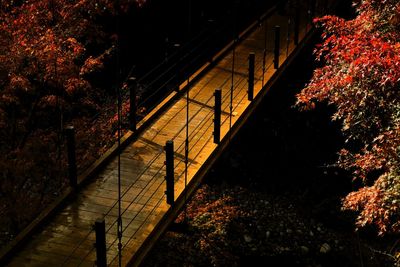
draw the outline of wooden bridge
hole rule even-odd
[[[178,90],[172,93],[138,124],[138,131],[130,132],[123,137],[120,157],[121,169],[121,193],[122,234],[121,259],[118,255],[118,156],[114,155],[88,182],[82,184],[81,189],[70,197],[47,218],[39,218],[33,235],[27,232],[4,251],[1,256],[6,266],[100,266],[105,263],[96,262],[96,242],[101,246],[96,238],[94,226],[96,220],[100,219],[98,226],[102,227],[101,220],[105,221],[105,253],[107,265],[111,266],[126,265],[135,266],[139,265],[153,245],[172,222],[213,164],[271,87],[298,53],[311,34],[312,29],[310,19],[314,12],[318,15],[327,11],[326,7],[334,1],[298,1],[303,5],[298,8],[292,7],[283,15],[272,9],[242,33],[239,37],[183,83]],[[166,172],[164,147],[169,139],[174,142],[174,205],[166,204]],[[214,94],[216,89],[221,89],[221,110],[220,143],[215,145],[213,133],[219,130],[214,127],[215,107],[215,98]],[[253,69],[249,56],[252,52],[255,57],[254,66],[254,99],[249,101],[249,66]],[[312,9],[305,6],[306,2],[316,4]],[[186,142],[188,133],[188,147]]]

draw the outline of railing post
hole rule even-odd
[[[77,186],[77,174],[76,157],[75,134],[75,130],[73,126],[69,126],[65,128],[65,133],[67,141],[68,159],[68,175],[70,183],[70,186],[75,189]]]
[[[166,142],[165,150],[166,154],[166,159],[165,163],[166,167],[166,178],[165,176],[166,182],[166,192],[165,190],[167,200],[167,204],[172,205],[174,204],[174,148],[173,141],[170,140]]]
[[[248,72],[249,70],[248,77],[248,100],[251,101],[253,100],[254,96],[254,80],[255,62],[255,54],[254,52],[250,52],[248,60],[249,60],[249,65]]]
[[[214,93],[215,98],[214,115],[214,130],[213,134],[214,138],[214,142],[215,144],[219,144],[220,142],[220,137],[221,117],[221,100],[222,98],[221,89],[216,89]]]
[[[137,108],[136,101],[137,83],[136,78],[132,77],[129,78],[129,84],[128,82],[130,93],[130,99],[129,118],[129,127],[131,131],[135,131],[137,126],[136,121]]]
[[[296,0],[295,3],[295,9],[294,26],[294,44],[297,45],[298,45],[299,41],[299,35],[300,25],[299,0]]]
[[[280,46],[280,26],[276,25],[278,26],[275,26],[275,38],[274,55],[274,68],[277,69],[279,68],[279,64]]]
[[[97,219],[95,222],[95,231],[96,239],[95,243],[96,251],[96,266],[101,267],[106,267],[107,265],[106,252],[106,243],[105,224],[105,220],[103,219]]]

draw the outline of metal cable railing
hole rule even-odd
[[[162,63],[139,80],[138,83],[142,83],[154,75],[160,70],[163,70],[159,76],[146,85],[145,90],[157,88],[139,102],[139,106],[151,106],[149,103],[163,90],[171,83],[175,83],[184,77],[183,73],[187,75],[195,66],[201,62],[209,51],[202,53],[195,53],[208,43],[213,38],[204,39],[193,47],[190,44],[206,33],[205,29],[181,50],[189,49],[184,56],[174,63],[163,69],[164,63]],[[148,192],[152,188],[147,198],[133,217],[129,219],[122,232],[125,232],[145,208],[150,207],[142,223],[127,239],[123,246],[124,249],[146,221],[162,202],[163,196],[159,198],[157,202],[150,205],[149,203],[154,196],[158,195],[165,180],[158,178],[163,176],[164,165],[162,164],[153,171],[150,179],[146,179],[147,185],[141,188],[137,194],[132,199],[127,193],[134,187],[135,182],[131,183],[124,191],[121,196],[121,201],[127,204],[123,209],[120,215],[122,216]],[[197,157],[205,147],[210,140],[211,136],[201,145],[201,138],[195,138],[203,132],[208,132],[213,125],[212,121],[213,111],[209,111],[195,127],[191,128],[189,152],[194,152],[194,148],[199,150],[193,155],[193,159]],[[243,92],[246,88],[245,79],[232,78],[233,95],[231,99],[229,94],[224,94],[222,105],[225,109],[231,109],[230,114],[238,108],[246,96]],[[256,62],[257,82],[261,81],[263,87],[266,73],[273,65],[273,62],[266,64],[271,61],[269,58],[273,49],[268,49],[267,45],[268,33],[272,33],[272,27],[270,32],[268,28],[268,17],[263,22],[266,28],[264,49],[258,46],[258,50],[263,50],[262,55]],[[286,32],[280,35],[282,45],[279,49],[278,56],[285,55],[288,57],[291,43],[294,42],[294,24],[290,15],[285,26]],[[154,163],[162,161],[163,152],[158,152],[147,163],[146,167],[140,172],[135,181],[140,180]],[[186,125],[181,127],[172,137],[171,140],[175,140],[193,120],[202,111],[207,108],[205,106],[200,108],[192,114]],[[305,13],[301,15],[302,21],[301,29],[305,29],[303,34],[300,39],[304,38],[309,26],[311,16],[309,9]],[[88,240],[94,231],[90,230],[83,239],[79,241],[70,254],[65,258],[64,265],[79,248],[79,247]],[[111,254],[118,239],[116,238],[107,243],[107,251]],[[108,225],[106,232],[109,236],[112,236],[111,231],[118,222],[118,218]],[[107,210],[104,216],[108,218],[112,217],[111,213],[118,203],[118,201]],[[182,153],[184,148],[185,142],[181,142],[177,148],[175,153]],[[94,251],[94,247],[80,260],[81,265]],[[214,96],[210,96],[204,103],[208,107]],[[221,84],[224,86],[230,81],[231,77],[226,77],[225,81]],[[185,162],[182,160],[178,160],[177,168]],[[199,89],[192,98],[195,99],[200,93]],[[227,123],[229,118],[225,117],[222,124]],[[178,112],[168,120],[172,121],[179,112]],[[172,55],[168,60],[172,60],[178,53]],[[119,255],[115,255],[110,262],[113,262]],[[161,128],[161,130],[168,125],[168,121]],[[237,104],[231,106],[234,99]],[[172,72],[176,72],[171,76],[167,75]],[[194,163],[190,162],[188,168]],[[186,107],[181,107],[180,112]],[[146,143],[146,147],[151,145]],[[244,64],[241,62],[236,65]],[[318,7],[324,7],[319,4]],[[129,77],[133,70],[131,69]]]
[[[216,40],[216,37],[226,30],[227,25],[222,24],[218,27],[213,29],[210,34],[210,29],[206,29],[201,32],[167,59],[158,65],[147,74],[138,80],[138,84],[142,87],[144,94],[151,91],[150,95],[146,95],[139,103],[137,106],[146,107],[150,101],[157,102],[154,97],[159,95],[162,90],[165,96],[167,94],[172,90],[166,91],[166,85],[170,85],[173,81],[172,87],[177,85],[185,79],[184,76],[189,75],[188,70],[196,68],[196,66],[193,66],[193,61],[187,63],[187,60],[193,57],[206,58],[206,55],[210,53],[210,47],[214,46],[210,44]]]
[[[199,130],[197,132],[193,131],[191,134],[192,136],[196,136],[205,125],[206,127],[209,121],[208,126],[205,130],[204,132],[208,132],[209,129],[212,125],[212,121],[211,119],[213,115],[213,112],[208,112],[206,117],[197,126],[195,130]],[[163,198],[160,198],[157,203],[151,211],[147,217],[148,218],[153,211],[157,209],[157,208],[162,202]],[[209,137],[209,139],[205,141],[202,147],[194,157],[195,158],[199,155],[206,145],[211,137]],[[137,233],[138,229],[137,229],[134,234],[129,237],[124,246],[124,247],[128,245],[128,243],[132,240],[136,233]],[[198,137],[196,142],[192,144],[192,150],[193,148],[198,146],[198,142],[202,139]],[[164,182],[162,181],[157,188],[153,193],[152,196],[158,191],[160,187]],[[182,149],[184,144],[184,142],[183,141],[179,147],[178,147],[177,151],[179,151],[181,147]],[[183,164],[184,163],[181,159],[176,166],[177,168],[181,163]],[[178,177],[182,177],[184,172],[183,170],[178,176]],[[135,218],[131,219],[128,225],[132,223],[134,219]],[[225,98],[225,100],[228,100],[228,94]],[[207,102],[212,99],[212,96]],[[204,107],[199,108],[204,110]],[[196,115],[192,117],[192,118],[196,117]],[[201,123],[205,121],[207,123]],[[116,259],[116,257],[112,260],[112,261]],[[225,118],[226,122],[227,118]],[[189,163],[189,167],[191,163]],[[197,127],[202,126],[199,128]]]
[[[202,120],[204,121],[211,121],[211,118],[213,114],[213,112],[208,112],[208,116],[207,117]],[[158,185],[156,190],[153,192],[152,197],[158,189],[163,183],[163,181],[161,181]],[[184,143],[185,142],[182,142],[176,151],[179,151],[182,147]],[[154,177],[159,174],[160,170],[161,172],[162,167],[161,167],[153,177]],[[180,131],[171,139],[173,140],[177,137]],[[192,145],[196,146],[198,142],[201,139],[199,139]],[[239,100],[238,103],[239,104],[245,95],[246,94],[243,94],[242,99]],[[207,103],[212,99],[212,95],[206,102]],[[198,126],[196,126],[197,129],[199,125],[206,125],[202,123],[199,123]],[[195,130],[194,132],[193,130],[191,134],[192,135],[196,134]],[[227,100],[228,95],[226,93],[225,98],[225,100]],[[239,87],[240,82],[235,85],[235,86]],[[135,218],[134,218],[127,224],[129,225]],[[131,235],[130,240],[129,238],[128,243],[133,237],[133,235]],[[196,114],[190,119],[191,121],[196,115]],[[211,127],[212,123],[210,123],[210,124],[207,128]],[[152,209],[149,215],[155,210],[153,209]],[[179,161],[178,164],[178,165],[183,162],[181,161]],[[263,67],[259,66],[258,69],[262,68]],[[239,91],[238,93],[236,89],[237,94],[241,94],[240,93]],[[198,113],[202,109],[198,109],[200,110],[196,112]],[[159,204],[162,199],[162,197],[159,201]],[[149,197],[148,202],[150,199]],[[228,77],[227,81],[229,79]],[[240,80],[243,81],[243,80],[244,79]],[[244,87],[245,86],[241,87],[244,88]],[[228,102],[227,101],[223,101],[226,102]],[[229,105],[229,103],[226,104]],[[227,119],[226,117],[225,121]],[[236,109],[237,105],[235,108]],[[182,128],[181,131],[183,130]],[[204,146],[206,145],[205,143]]]
[[[212,55],[223,43],[228,41],[228,38],[221,33],[228,31],[230,24],[229,19],[231,15],[226,15],[226,17],[221,19],[222,23],[218,24],[214,22],[218,27],[208,27],[212,29],[210,35],[210,29],[205,29],[174,53],[166,60],[162,62],[141,78],[137,80],[138,87],[140,88],[141,94],[141,99],[139,99],[138,108],[143,108],[146,110],[150,110],[158,104],[165,96],[173,91],[180,83],[184,81],[186,76],[188,76],[192,73]],[[175,62],[170,65],[169,62]],[[171,59],[178,58],[175,60]]]
[[[66,259],[64,262],[64,265],[68,261],[75,252],[84,242],[88,240],[89,236],[95,232],[92,230],[90,231],[89,231],[85,238],[82,239],[74,248],[70,254]],[[156,160],[161,156],[163,156],[163,153],[159,153],[149,162],[148,162],[147,166],[138,177],[141,177]],[[107,217],[113,209],[114,209],[118,202],[115,202],[113,206],[105,213],[105,217]],[[144,188],[143,188],[136,197],[132,200],[130,204],[133,204],[136,199],[141,195],[144,190]],[[89,256],[93,251],[94,253],[94,248],[88,252],[86,256],[82,258],[81,263],[83,263],[87,256]],[[107,230],[106,233],[109,233],[113,226],[117,221],[116,219],[112,224]],[[134,183],[129,187],[128,187],[122,195],[123,198],[125,195],[134,184]],[[182,129],[172,138],[174,139],[178,136],[180,131],[181,131],[185,128],[183,126]],[[122,215],[126,212],[130,205],[122,212]],[[162,170],[162,166],[157,172],[157,175]],[[178,147],[178,149],[182,147],[184,143],[182,143],[180,147]],[[208,103],[212,98],[212,97],[206,102]],[[109,249],[111,246],[110,244]]]
[[[203,126],[207,124],[203,123],[199,123],[191,134],[191,136],[196,136],[200,131]],[[156,193],[163,183],[163,181],[159,182],[161,183],[158,183],[157,189],[155,189],[146,203],[149,201],[152,196]],[[208,116],[201,121],[210,122],[211,118],[213,114],[213,112],[208,112]],[[159,175],[161,175],[160,173],[162,169],[162,167],[154,174],[152,179]],[[179,150],[184,147],[183,146],[184,142],[182,142],[178,148],[176,153],[179,153]],[[135,220],[136,216],[135,217],[131,219],[128,223],[126,227],[127,227]],[[197,146],[197,144],[200,140],[201,139],[197,139],[197,141],[192,145],[193,147],[192,148]],[[199,108],[201,109],[191,118],[193,119],[203,108]],[[211,97],[205,102],[207,103],[213,98]],[[175,167],[178,167],[180,163],[183,163],[183,161],[179,161],[177,166]],[[151,211],[149,215],[153,212],[156,207],[154,207]],[[207,127],[206,131],[208,130],[212,123]],[[134,234],[132,234],[129,240],[133,238]],[[178,133],[183,131],[183,128],[178,132]],[[178,134],[172,139],[174,139],[180,134]],[[159,204],[160,202],[163,198],[160,198],[159,200]],[[237,92],[238,96],[241,92]],[[130,205],[135,202],[133,200]],[[228,100],[226,95],[225,100]],[[202,126],[199,128],[200,124]],[[205,143],[203,146],[207,145]],[[128,206],[126,209],[130,208]],[[111,247],[112,245],[108,246]],[[150,186],[153,187],[153,185]]]

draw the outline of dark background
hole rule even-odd
[[[139,77],[147,72],[156,65],[164,60],[166,55],[171,55],[175,52],[179,52],[180,48],[202,32],[204,32],[204,38],[212,33],[221,27],[230,28],[227,32],[226,30],[218,36],[223,40],[214,40],[217,50],[225,43],[232,38],[234,28],[239,31],[261,14],[278,2],[277,0],[272,1],[254,0],[220,0],[216,1],[208,0],[174,0],[170,1],[156,0],[149,0],[144,6],[132,9],[127,15],[123,17],[120,23],[121,49],[122,58],[121,63],[124,69],[123,73],[127,73],[132,65],[136,65],[134,74]],[[179,43],[179,47],[173,46]]]

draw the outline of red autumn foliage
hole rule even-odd
[[[316,69],[309,84],[297,97],[297,105],[305,109],[314,107],[316,101],[325,101],[335,106],[336,110],[332,119],[342,121],[342,130],[347,139],[347,146],[339,152],[338,165],[353,172],[355,179],[359,179],[363,185],[356,191],[350,193],[343,201],[343,208],[359,212],[356,224],[360,227],[368,225],[376,225],[380,235],[389,232],[400,232],[400,65],[400,3],[396,0],[358,0],[354,4],[358,12],[357,18],[350,20],[346,20],[333,16],[326,16],[315,20],[316,24],[323,28],[323,42],[316,50],[316,57],[324,63],[324,67]]]
[[[76,130],[78,169],[82,171],[101,154],[114,139],[115,123],[109,127],[115,112],[113,96],[109,89],[95,87],[92,82],[104,71],[105,63],[114,57],[116,44],[115,32],[106,32],[103,26],[121,12],[127,11],[132,5],[142,5],[145,0],[122,0],[118,1],[104,0],[93,1],[89,0],[2,0],[0,6],[0,189],[0,230],[15,233],[22,228],[55,196],[59,194],[66,182],[66,156],[62,131],[65,125],[72,124],[76,125]]]

